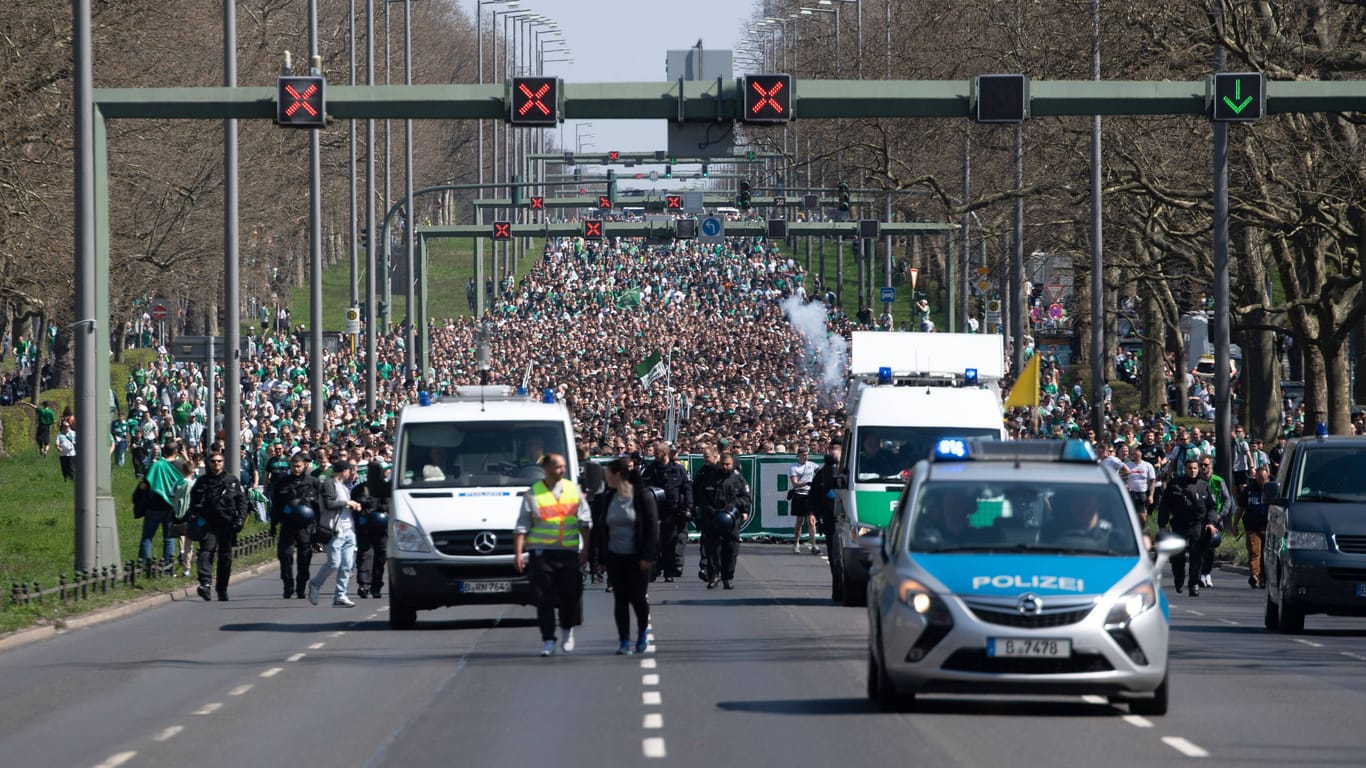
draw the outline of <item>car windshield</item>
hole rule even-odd
[[[1104,483],[1044,485],[1012,483],[1008,484],[957,480],[931,482],[922,487],[910,510],[910,552],[985,552],[1018,553],[1042,552],[1071,555],[1135,556],[1139,551],[1126,501],[1118,488]]]
[[[405,426],[400,443],[397,466],[402,467],[399,484],[403,488],[458,487],[524,487],[544,476],[538,462],[541,456],[552,452],[568,456],[563,425],[556,421],[483,421],[460,423],[419,423]]]
[[[857,430],[857,449],[853,461],[853,474],[856,482],[893,481],[903,479],[902,474],[919,461],[928,457],[934,444],[943,437],[999,439],[1000,429],[897,426],[864,426]]]
[[[1366,449],[1348,446],[1315,446],[1312,450],[1301,451],[1303,462],[1299,477],[1299,484],[1290,496],[1297,500],[1335,502],[1366,502]]]

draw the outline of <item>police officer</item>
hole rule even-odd
[[[548,453],[540,460],[544,478],[536,482],[525,495],[514,533],[514,568],[518,574],[529,572],[543,644],[541,656],[552,656],[555,651],[555,617],[558,608],[562,651],[567,654],[574,650],[573,628],[582,622],[583,581],[580,570],[586,562],[586,551],[590,548],[591,512],[577,484],[566,477],[566,459],[558,453]],[[529,561],[523,562],[523,554],[529,550]]]
[[[813,505],[819,529],[825,539],[832,581],[832,599],[841,601],[843,592],[843,561],[835,525],[835,494],[839,487],[838,473],[842,450],[842,444],[832,441],[825,453],[824,463],[817,472],[812,484]]]
[[[353,491],[353,498],[361,503],[362,509],[357,521],[357,567],[358,597],[363,598],[381,598],[387,556],[388,527],[391,490],[382,463],[373,459],[367,466],[366,482]]]
[[[1158,528],[1167,527],[1187,540],[1187,550],[1172,557],[1171,566],[1177,593],[1181,592],[1186,582],[1186,569],[1188,557],[1190,561],[1189,588],[1191,596],[1198,596],[1200,589],[1200,569],[1208,538],[1218,531],[1216,505],[1208,484],[1200,475],[1198,455],[1190,454],[1184,463],[1184,473],[1170,482],[1164,490],[1159,507]]]
[[[685,468],[673,460],[672,448],[668,442],[660,440],[653,444],[654,460],[645,466],[641,473],[644,484],[660,490],[658,503],[659,525],[659,559],[656,565],[656,576],[662,573],[667,583],[683,575],[685,550],[687,545],[687,527],[692,507],[692,487]]]
[[[289,473],[273,483],[269,515],[271,536],[277,536],[277,553],[283,585],[283,598],[288,599],[294,596],[303,599],[310,576],[312,550],[310,542],[321,499],[321,482],[308,472],[310,463],[307,454],[300,452],[291,457]],[[294,569],[297,555],[297,571]]]
[[[740,539],[740,531],[748,517],[751,501],[750,487],[735,468],[733,457],[728,453],[719,453],[715,447],[708,447],[706,455],[707,463],[694,481],[694,497],[702,530],[706,561],[706,579],[709,590],[721,583],[725,589],[732,589]]]
[[[228,601],[228,588],[232,565],[232,550],[237,534],[244,527],[248,512],[246,495],[237,476],[225,472],[224,458],[221,450],[212,450],[209,456],[205,475],[196,481],[191,492],[190,509],[200,529],[201,542],[198,563],[198,595],[206,601],[210,599],[215,554],[217,558],[217,595],[219,601]]]

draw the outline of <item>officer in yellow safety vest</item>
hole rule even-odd
[[[558,607],[560,626],[564,631],[559,645],[565,654],[574,650],[573,628],[582,622],[583,585],[581,571],[590,547],[591,511],[576,482],[565,478],[566,459],[558,453],[549,453],[539,460],[545,478],[535,483],[525,495],[514,534],[514,567],[519,574],[528,569],[543,643],[541,656],[552,656],[556,650],[555,612]],[[523,554],[530,548],[530,561],[524,563]]]

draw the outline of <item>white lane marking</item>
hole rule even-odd
[[[648,758],[663,758],[667,756],[664,739],[657,737],[650,737],[643,740],[642,745],[644,756]]]
[[[1239,626],[1240,622],[1223,618],[1219,618],[1218,621],[1230,625],[1235,626]]]
[[[366,617],[368,621],[368,619],[374,619],[378,617],[380,613],[376,612],[375,612]]]
[[[259,676],[263,678],[269,678],[274,676],[285,670],[281,667],[274,667],[261,672]]]
[[[346,634],[345,631],[337,631],[330,634],[329,637],[334,638],[338,638],[343,636]]]
[[[1366,661],[1366,656],[1364,656],[1350,652],[1339,652],[1343,655],[1357,660]]]
[[[660,676],[657,674],[647,674],[642,676],[642,686],[658,686],[660,681]]]
[[[323,648],[326,644],[322,642],[318,642],[310,645],[307,647],[311,650],[317,650]]]
[[[252,684],[243,684],[229,691],[228,696],[242,696],[251,690],[255,686]]]
[[[642,704],[648,706],[656,706],[661,704],[662,700],[660,692],[656,691],[644,691],[642,694]]]
[[[112,755],[103,762],[93,768],[117,768],[130,760],[138,754],[136,751],[128,751]]]
[[[650,658],[646,658],[640,660],[640,667],[643,669],[655,669],[657,666],[657,660]]]
[[[183,725],[173,725],[165,729],[154,737],[154,740],[158,742],[164,742],[174,737],[184,730]]]
[[[1084,702],[1092,704],[1109,704],[1108,700],[1104,697],[1096,695],[1086,695],[1081,697]]]
[[[1202,616],[1206,615],[1202,612],[1190,609],[1186,609],[1186,612],[1192,615],[1204,617]]]
[[[286,658],[285,661],[288,663],[296,662],[305,657],[307,655],[304,653],[296,653]]]
[[[194,712],[192,713],[195,715],[209,715],[215,712],[223,706],[222,703],[216,702],[207,704]]]
[[[1306,645],[1311,647],[1318,648],[1323,647],[1323,644],[1313,641],[1305,639],[1295,639],[1294,642]]]
[[[1138,728],[1151,728],[1154,726],[1153,722],[1142,716],[1129,714],[1122,717],[1124,721]]]
[[[1162,741],[1169,746],[1185,755],[1189,757],[1208,757],[1209,753],[1204,749],[1182,737],[1163,737]]]
[[[656,646],[651,641],[646,648],[646,654],[652,654],[656,652]]]
[[[646,729],[661,729],[663,726],[663,718],[661,713],[648,713],[644,715],[643,726]]]

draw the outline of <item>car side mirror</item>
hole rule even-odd
[[[1153,553],[1153,567],[1155,572],[1160,572],[1173,556],[1184,551],[1187,547],[1187,540],[1182,536],[1171,531],[1158,531]]]
[[[883,545],[883,536],[879,533],[871,533],[858,537],[858,543],[860,548],[871,553],[881,553]]]
[[[1266,503],[1281,506],[1285,506],[1285,500],[1282,494],[1282,490],[1277,481],[1268,481],[1263,488],[1263,496]]]

